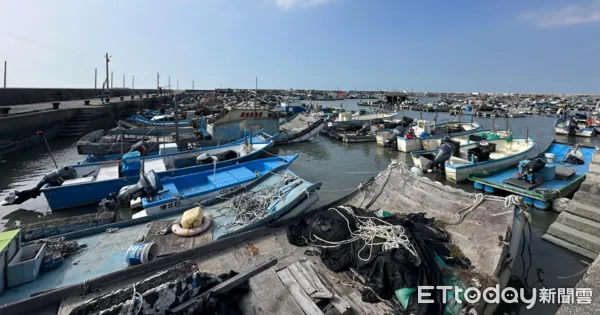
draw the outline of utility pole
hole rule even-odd
[[[177,90],[179,90],[179,85],[178,80],[177,78],[176,85]]]
[[[7,71],[7,61],[5,61],[4,64],[4,76],[3,85],[4,89],[6,89],[6,85]]]
[[[97,68],[95,68],[95,76],[94,91],[98,90],[97,89]]]
[[[160,75],[157,71],[157,90],[159,90],[160,86],[159,81]]]
[[[114,79],[112,78],[114,78],[113,74],[114,74],[112,70],[111,73],[111,79],[110,86],[112,90],[114,83]]]
[[[192,81],[192,90],[194,90],[194,81]]]
[[[110,97],[110,93],[109,78],[109,64],[110,60],[107,52],[105,56],[106,66],[106,75],[105,84],[103,84],[103,96],[104,94],[104,85],[106,85],[106,89],[108,93],[109,98]]]
[[[171,87],[170,80],[170,76],[168,76],[168,88],[170,91]]]
[[[123,88],[125,88],[125,74],[123,74]]]
[[[134,76],[132,76],[132,90],[134,90]]]

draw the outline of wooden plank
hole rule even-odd
[[[308,277],[308,278],[315,287],[319,292],[330,292],[321,281],[318,275],[316,273],[314,268],[313,270],[313,262],[309,260],[307,260],[300,263],[303,272],[304,271]]]
[[[300,270],[301,267],[298,261],[297,261],[291,265],[287,268],[295,279],[306,294],[310,295],[318,291],[315,288]]]
[[[283,283],[288,289],[293,298],[295,299],[298,304],[307,315],[324,315],[323,313],[311,299],[302,289],[291,273],[288,269],[284,269],[277,272],[279,277]]]
[[[336,308],[341,315],[347,314],[350,313],[351,307],[349,303],[338,295],[334,294],[333,298],[330,301],[332,305]]]
[[[170,310],[170,312],[175,313],[180,312],[194,303],[210,292],[221,293],[226,292],[251,278],[256,275],[268,269],[273,266],[277,263],[277,259],[272,259],[267,262],[259,265],[243,273],[241,273],[232,278],[217,285],[198,296],[185,302]]]
[[[333,294],[329,292],[315,292],[309,295],[313,299],[331,299],[333,298]]]

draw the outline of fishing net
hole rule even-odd
[[[235,216],[234,221],[225,223],[221,226],[226,229],[230,229],[235,226],[243,226],[257,221],[263,218],[276,209],[269,206],[278,199],[285,201],[285,196],[286,192],[292,189],[302,182],[295,180],[295,185],[289,185],[295,179],[289,175],[284,175],[284,180],[278,182],[278,184],[268,186],[252,191],[240,193],[231,199],[227,207],[225,212],[222,212],[222,216]]]

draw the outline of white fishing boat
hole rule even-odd
[[[493,140],[501,138],[505,138],[511,135],[511,131],[501,130],[482,130],[475,133],[464,134],[458,135],[449,135],[450,139],[460,144],[461,146],[484,140]],[[443,142],[444,138],[436,137],[431,137],[422,139],[422,144],[423,150],[434,150],[438,148]]]
[[[438,150],[424,150],[411,153],[415,166],[425,170],[431,169],[443,163],[443,167],[446,179],[452,182],[460,182],[468,179],[469,174],[474,172],[481,173],[488,172],[516,165],[522,160],[527,158],[536,143],[530,138],[517,139],[507,138],[496,139],[496,140],[476,142],[458,147],[450,146],[446,143],[438,148]]]
[[[555,130],[556,135],[562,135],[582,137],[591,137],[596,134],[596,130],[592,127],[587,127],[586,124],[579,124],[572,119],[565,123],[562,119],[557,119],[554,124]]]
[[[416,125],[413,129],[413,133],[412,133],[397,137],[397,149],[402,152],[410,152],[418,150],[424,150],[422,140],[442,138],[447,135],[456,136],[470,134],[483,130],[478,122],[451,122],[437,123],[436,121],[418,120]]]

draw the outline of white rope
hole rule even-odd
[[[393,225],[375,217],[371,217],[357,216],[352,209],[348,207],[340,206],[339,208],[346,210],[355,220],[357,227],[357,231],[352,231],[349,220],[336,208],[328,209],[335,211],[346,220],[348,229],[351,234],[351,238],[346,240],[334,242],[325,240],[312,234],[310,237],[329,245],[317,245],[315,246],[326,248],[331,248],[361,240],[365,243],[357,253],[358,258],[363,261],[369,261],[372,256],[372,250],[373,246],[382,245],[382,249],[385,251],[402,247],[414,256],[417,260],[417,266],[421,262],[418,254],[406,235],[403,227],[399,225]],[[366,247],[369,247],[369,254],[367,258],[362,258],[361,253]],[[375,242],[375,238],[383,239],[383,241]]]
[[[135,313],[134,314],[134,315],[138,315],[141,310],[143,307],[143,299],[142,295],[138,292],[136,291],[135,284],[133,284],[133,291],[132,300],[132,305],[129,313],[131,313],[134,307],[135,307],[136,297],[139,299],[139,303],[140,303],[139,307]]]
[[[228,206],[218,209],[217,213],[225,209],[227,210],[219,216],[235,216],[234,221],[225,223],[221,226],[228,230],[234,226],[242,225],[247,225],[257,221],[265,217],[269,214],[269,206],[275,201],[279,199],[285,203],[285,197],[287,193],[281,189],[292,181],[296,181],[296,184],[287,187],[288,191],[293,189],[302,182],[290,175],[286,174],[282,176],[286,179],[274,185],[264,187],[258,190],[247,192],[242,192],[230,199]]]

